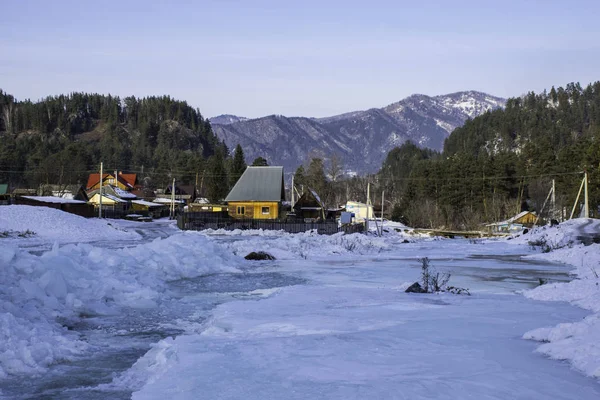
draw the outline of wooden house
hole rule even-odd
[[[137,178],[137,174],[125,174],[121,172],[114,172],[112,173],[107,173],[103,174],[102,182],[102,186],[113,186],[126,191],[131,191],[140,187]],[[100,188],[100,173],[94,173],[89,175],[86,187],[87,192],[96,190]]]
[[[132,200],[137,200],[137,197],[132,193],[114,186],[108,185],[102,187],[102,208],[123,211],[129,210]],[[99,189],[88,192],[89,199],[89,203],[94,205],[97,208],[100,204],[100,190]]]
[[[309,187],[300,197],[293,207],[296,218],[300,218],[307,222],[309,222],[321,219],[325,219],[325,206],[316,192]]]
[[[196,200],[197,196],[197,191],[195,185],[175,185],[175,194],[174,198],[178,201],[182,201],[186,204],[191,204]],[[157,191],[156,198],[169,199],[167,200],[171,201],[173,192],[171,184],[166,189]]]
[[[283,167],[279,166],[248,166],[244,172],[225,199],[228,204],[228,212],[231,217],[236,218],[265,219],[279,219],[281,204],[285,200]]]
[[[144,200],[131,200],[131,210],[138,212],[142,212],[146,213],[154,218],[160,218],[163,211],[168,207],[164,204],[157,203],[153,202],[149,202]]]

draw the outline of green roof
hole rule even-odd
[[[235,201],[273,201],[278,202],[284,200],[285,196],[283,178],[283,167],[279,166],[249,166],[244,172],[224,201],[230,202]]]
[[[8,194],[8,184],[0,184],[0,195],[4,195]]]

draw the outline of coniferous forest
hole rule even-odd
[[[0,90],[0,182],[7,182],[13,187],[34,187],[44,183],[85,183],[90,172],[97,172],[101,160],[107,171],[119,170],[139,173],[148,185],[156,187],[166,186],[171,179],[175,178],[185,183],[192,183],[196,176],[211,168],[219,169],[209,164],[215,160],[223,162],[228,152],[224,144],[216,138],[207,119],[203,118],[200,111],[189,106],[186,102],[174,100],[168,96],[143,98],[127,97],[123,99],[109,95],[78,93],[49,97],[37,102],[19,101]]]
[[[441,153],[421,148],[410,142],[390,151],[378,174],[368,177],[342,178],[343,161],[333,156],[328,164],[315,158],[295,172],[296,184],[315,187],[328,206],[334,207],[348,200],[365,201],[367,181],[372,183],[371,189],[378,199],[385,189],[385,207],[391,218],[415,227],[465,229],[480,229],[482,224],[506,219],[524,210],[538,211],[544,219],[569,217],[584,175],[587,170],[591,216],[599,217],[600,192],[600,81],[583,88],[577,84],[509,99],[505,107],[468,121],[449,136]],[[239,145],[231,156],[226,146],[216,138],[207,119],[186,103],[169,97],[123,98],[94,94],[75,93],[64,96],[49,97],[38,102],[19,101],[0,90],[0,182],[8,182],[13,187],[33,187],[45,183],[84,183],[89,173],[97,171],[101,160],[107,171],[120,170],[138,173],[147,187],[165,187],[173,177],[185,184],[200,178],[211,202],[224,197],[245,168],[243,150]],[[553,181],[556,188],[556,207],[553,211],[546,200]]]
[[[509,99],[505,108],[490,112],[467,122],[447,137],[442,154],[422,149],[409,142],[389,153],[377,177],[380,189],[384,188],[394,200],[393,218],[418,227],[442,227],[463,229],[478,228],[482,223],[502,220],[525,210],[536,211],[546,218],[569,217],[575,202],[584,171],[588,171],[590,215],[598,218],[600,201],[600,81],[583,88],[575,83],[538,94],[530,93],[522,97]],[[556,187],[556,213],[547,206],[541,211],[554,179]],[[579,215],[579,204],[575,216]]]

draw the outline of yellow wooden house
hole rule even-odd
[[[283,167],[279,166],[249,166],[245,171],[227,196],[225,200],[228,204],[228,212],[230,216],[234,218],[261,219],[279,219],[281,204],[285,197]]]

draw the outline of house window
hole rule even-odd
[[[244,215],[245,213],[245,206],[238,206],[237,209],[237,214],[240,215]]]
[[[269,207],[262,207],[262,214],[265,215],[269,215],[270,213]]]

